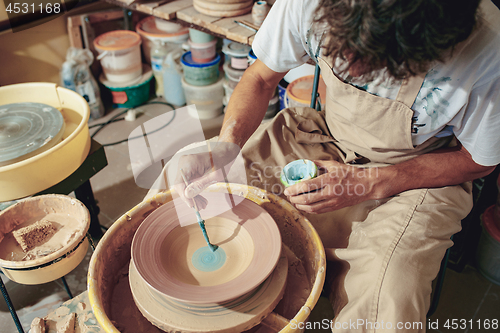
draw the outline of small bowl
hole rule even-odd
[[[280,178],[282,184],[286,187],[294,185],[302,181],[314,178],[318,175],[318,169],[316,165],[313,161],[305,159],[299,159],[301,160],[296,160],[289,163],[284,167],[281,173]]]
[[[49,194],[29,198],[20,201],[0,212],[0,269],[9,279],[17,283],[30,285],[46,283],[57,279],[71,272],[85,257],[88,247],[88,240],[86,236],[90,223],[90,215],[86,207],[78,200],[70,196],[54,194]],[[23,261],[18,259],[11,260],[6,256],[9,252],[21,255],[22,251],[20,247],[10,247],[18,244],[10,233],[15,230],[40,220],[44,218],[56,222],[59,230],[53,236],[60,240],[67,237],[62,247],[44,256],[30,260]]]

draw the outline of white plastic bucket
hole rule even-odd
[[[235,69],[230,66],[228,62],[224,62],[223,68],[225,75],[227,79],[227,84],[229,88],[234,89],[240,80],[243,75],[245,71],[246,70],[239,69]]]
[[[248,64],[249,66],[253,64],[257,59],[257,58],[252,49],[251,49],[248,54],[247,59],[248,57]]]
[[[94,45],[99,54],[97,58],[100,62],[106,79],[113,82],[130,82],[138,78],[142,75],[142,66],[140,49],[141,39],[137,33],[126,30],[118,30],[106,33],[99,36],[94,40]]]
[[[189,37],[189,29],[182,27],[178,30],[174,31],[168,31],[164,30],[164,24],[159,26],[157,25],[159,20],[153,16],[149,16],[139,22],[136,26],[136,32],[142,37],[142,51],[146,62],[150,64],[151,56],[151,49],[155,41],[160,41],[160,42],[177,44],[181,45],[187,41]],[[174,23],[166,21],[164,23],[169,23],[174,24]]]
[[[187,83],[183,77],[182,84],[186,99],[186,104],[189,105],[195,104],[196,108],[196,112],[190,108],[189,113],[192,117],[200,119],[210,119],[216,117],[222,113],[224,92],[223,83],[223,76],[220,76],[218,80],[214,84],[203,86],[195,86]]]
[[[309,107],[311,102],[312,92],[314,79],[314,75],[310,75],[301,77],[293,81],[287,86],[286,91],[284,102],[285,102],[285,107]],[[323,104],[326,100],[326,86],[324,82],[320,77],[318,88],[319,96],[319,102]]]
[[[248,55],[251,47],[236,42],[232,42],[224,45],[222,51],[226,56],[226,60],[229,56],[230,65],[233,69],[244,70],[248,67]]]
[[[217,39],[212,39],[214,40],[204,43],[196,43],[190,40],[189,39],[189,44],[192,58],[194,62],[201,63],[206,63],[211,61],[215,59],[216,55],[216,47]]]

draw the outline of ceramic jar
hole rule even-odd
[[[270,8],[266,1],[259,1],[255,2],[252,8],[252,18],[255,25],[260,26],[263,22],[268,13]]]

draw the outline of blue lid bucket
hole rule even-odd
[[[221,58],[219,54],[216,54],[216,57],[212,61],[204,63],[198,63],[192,60],[192,56],[190,51],[183,54],[181,58],[181,63],[183,68],[185,81],[189,84],[197,86],[202,86],[212,84],[218,81],[219,75],[219,63]]]

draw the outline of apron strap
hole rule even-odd
[[[404,104],[408,107],[411,108],[419,92],[424,80],[427,73],[420,73],[414,76],[411,76],[403,80],[397,96],[396,100]]]

